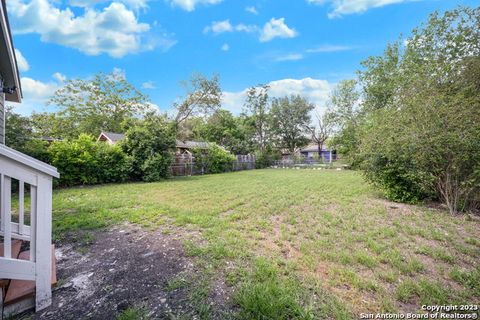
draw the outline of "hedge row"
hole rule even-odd
[[[136,130],[127,135],[125,141],[118,145],[112,145],[102,142],[96,142],[92,136],[83,134],[74,140],[68,140],[56,141],[50,144],[39,140],[29,141],[21,151],[56,167],[60,174],[60,179],[54,181],[56,186],[67,187],[78,185],[88,185],[108,183],[118,183],[128,181],[157,181],[169,177],[171,164],[173,160],[174,144],[170,143],[162,143],[169,139],[164,136],[148,144],[145,134],[140,134],[143,130]],[[217,173],[229,171],[231,167],[231,161],[236,159],[228,152],[213,143],[209,151],[204,150],[195,152],[202,163],[207,164],[209,169],[207,173]],[[160,140],[164,141],[159,145],[157,144]]]

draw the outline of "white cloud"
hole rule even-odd
[[[211,25],[205,27],[203,31],[206,34],[211,32],[215,34],[219,34],[227,32],[234,32],[232,31],[251,33],[249,32],[254,32],[258,31],[258,27],[254,25],[246,25],[242,23],[235,25],[235,26],[231,24],[229,20],[224,20],[222,21],[215,21],[211,23]]]
[[[69,5],[76,7],[83,7],[81,8],[93,7],[99,4],[110,2],[109,0],[70,0],[68,1]],[[147,5],[148,0],[115,0],[115,2],[119,2],[124,4],[128,7],[138,11],[139,10],[148,8],[148,3]]]
[[[230,47],[229,44],[226,43],[222,45],[221,50],[224,51],[229,51]]]
[[[187,11],[193,11],[197,5],[213,5],[221,3],[224,0],[172,0],[170,1],[172,5],[177,6]]]
[[[56,72],[51,76],[60,83],[62,83],[66,81],[67,77],[64,75],[58,72]]]
[[[85,8],[83,14],[76,15],[70,8],[61,9],[48,0],[32,0],[28,2],[21,0],[12,0],[8,2],[12,22],[12,26],[15,33],[20,34],[37,33],[44,42],[54,43],[79,50],[88,55],[98,55],[102,53],[106,53],[113,57],[122,57],[129,54],[147,50],[151,50],[158,46],[168,50],[176,42],[170,39],[164,34],[152,36],[150,24],[139,22],[133,11],[129,10],[123,3],[114,2],[99,11],[92,8]]]
[[[203,32],[206,33],[212,32],[213,33],[218,34],[226,32],[231,32],[233,31],[233,27],[228,19],[223,21],[215,21],[211,23],[211,25],[204,28]]]
[[[53,82],[46,83],[27,77],[22,77],[21,79],[23,96],[27,99],[37,101],[45,101],[50,98],[53,94],[58,88],[58,84]]]
[[[273,17],[270,21],[265,24],[262,31],[260,35],[260,41],[265,42],[270,41],[275,38],[293,38],[297,36],[298,32],[294,29],[288,27],[285,23],[285,18],[274,19]]]
[[[258,13],[257,9],[253,6],[248,6],[245,8],[245,12],[246,11],[253,14],[258,15]]]
[[[275,61],[279,62],[288,61],[296,61],[301,60],[304,58],[303,54],[297,53],[293,53],[295,54],[290,54],[282,56],[276,58]]]
[[[148,82],[144,82],[141,87],[144,89],[156,89],[156,86],[154,82],[152,81],[146,81]]]
[[[249,33],[258,31],[258,27],[255,25],[246,25],[242,23],[239,24],[235,26],[235,30],[239,32],[244,32]]]
[[[15,54],[18,68],[20,72],[25,72],[29,70],[30,68],[29,64],[28,62],[20,51],[21,50],[15,49]]]
[[[331,3],[332,11],[328,14],[329,18],[333,18],[345,15],[357,13],[362,13],[366,11],[371,8],[375,8],[380,7],[387,5],[412,1],[414,0],[307,0],[307,2],[313,4],[322,5],[326,3]]]
[[[322,45],[317,47],[306,50],[306,52],[311,53],[320,53],[335,52],[351,50],[352,48],[353,47],[338,45]]]
[[[274,97],[281,97],[286,95],[297,94],[306,98],[319,107],[323,107],[328,99],[332,86],[328,81],[308,77],[303,79],[286,79],[269,82],[270,90],[270,95]]]
[[[298,32],[294,29],[288,27],[285,22],[284,18],[277,19],[273,18],[264,25],[263,29],[260,30],[258,26],[254,25],[248,25],[241,23],[236,25],[232,25],[229,20],[217,21],[212,22],[209,26],[206,26],[203,30],[204,34],[210,33],[218,34],[228,32],[234,32],[259,33],[259,40],[262,42],[266,42],[270,41],[275,38],[292,38],[297,36]]]
[[[307,77],[302,79],[284,79],[270,82],[268,85],[270,86],[269,95],[271,97],[282,97],[288,95],[297,94],[303,96],[311,102],[315,104],[320,112],[325,109],[326,102],[333,87],[332,84],[325,80],[311,78]],[[222,103],[224,107],[233,112],[238,113],[242,110],[248,88],[238,92],[224,92],[223,95]]]

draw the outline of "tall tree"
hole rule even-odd
[[[268,85],[256,85],[258,86],[252,87],[248,90],[246,100],[244,106],[244,111],[246,115],[250,117],[251,122],[254,128],[254,136],[253,138],[261,152],[264,152],[266,148],[268,140],[269,125],[269,112],[270,110],[268,93],[269,87]]]
[[[207,141],[214,142],[224,147],[234,154],[246,154],[251,151],[248,145],[248,142],[246,138],[246,131],[240,118],[234,117],[231,112],[224,110],[218,110],[208,118],[204,126],[201,127],[200,132],[200,136],[207,140]]]
[[[169,167],[172,161],[172,155],[175,149],[175,136],[168,119],[163,115],[153,112],[148,112],[140,123],[128,130],[125,135],[125,139],[121,143],[121,148],[132,158],[132,175],[134,179],[142,179],[146,181],[155,181],[169,176]]]
[[[222,94],[219,82],[219,77],[216,75],[209,79],[200,74],[193,74],[189,80],[181,83],[186,92],[180,103],[174,103],[174,108],[176,111],[174,121],[177,128],[183,122],[192,117],[201,116],[205,116],[211,114],[220,108]]]
[[[22,151],[26,143],[31,140],[34,136],[32,128],[32,122],[29,117],[23,116],[14,112],[13,107],[7,106],[6,112],[5,123],[6,124],[5,139],[6,145],[17,150]]]
[[[127,129],[132,118],[143,115],[145,111],[150,109],[149,99],[127,81],[124,76],[117,73],[104,74],[99,72],[92,80],[76,79],[68,80],[64,86],[56,91],[49,103],[59,107],[59,111],[52,116],[46,116],[60,123],[55,126],[62,131],[55,134],[63,138],[70,138],[75,137],[82,133],[97,135],[102,131],[123,132]]]
[[[295,152],[298,148],[306,145],[309,141],[307,128],[311,121],[310,113],[316,107],[304,98],[298,95],[293,95],[280,98],[275,98],[272,100],[271,115],[271,129],[280,147],[288,149],[291,153]]]
[[[342,154],[354,161],[354,157],[357,149],[358,141],[358,131],[359,114],[357,106],[359,101],[360,95],[356,87],[358,83],[354,80],[344,80],[337,85],[332,92],[329,99],[329,122],[333,125],[334,133],[332,143],[337,149]]]
[[[319,157],[321,154],[322,148],[330,136],[331,134],[333,125],[332,120],[332,114],[328,111],[323,114],[315,113],[316,120],[314,123],[307,126],[307,129],[310,133],[312,140],[317,144]]]
[[[467,209],[480,207],[480,96],[480,8],[459,7],[442,15],[435,13],[430,16],[428,22],[413,30],[412,35],[406,42],[405,48],[399,53],[396,67],[379,63],[369,64],[361,75],[367,75],[368,81],[362,81],[364,92],[375,92],[375,95],[365,95],[361,110],[362,118],[358,152],[367,178],[384,189],[386,196],[397,201],[418,201],[428,197],[443,200],[452,214]],[[388,74],[391,86],[383,87],[372,74]],[[391,58],[387,52],[382,56],[368,61],[385,61]],[[382,102],[381,96],[390,98]]]

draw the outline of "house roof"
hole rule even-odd
[[[21,102],[22,96],[20,79],[17,64],[10,28],[7,13],[6,2],[5,0],[1,0],[0,13],[0,24],[1,28],[0,35],[0,74],[3,81],[3,85],[5,89],[11,89],[5,93],[5,99],[8,101],[17,102]]]
[[[190,140],[182,141],[178,139],[176,141],[176,146],[177,148],[188,149],[208,149],[210,144],[208,142],[198,141],[188,141]]]
[[[186,145],[186,148],[192,148],[203,149],[207,149],[209,148],[209,144],[208,142],[196,141],[186,141],[185,140],[184,145]]]
[[[99,140],[102,135],[108,139],[109,140],[115,143],[119,141],[124,139],[125,135],[121,133],[104,132],[102,131],[99,137]]]
[[[312,143],[301,149],[300,148],[300,152],[318,152],[318,145]],[[324,144],[321,149],[322,151],[326,151],[328,150]]]
[[[189,147],[182,141],[178,139],[176,139],[176,147],[179,148],[185,148],[185,149]]]

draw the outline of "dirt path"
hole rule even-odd
[[[165,227],[155,231],[147,231],[131,225],[121,225],[106,231],[97,231],[87,248],[68,241],[58,246],[57,254],[57,274],[59,281],[53,293],[53,301],[52,306],[34,315],[35,319],[115,319],[126,310],[130,308],[143,308],[151,319],[200,319],[199,312],[191,298],[195,284],[185,279],[195,279],[195,275],[201,271],[194,264],[193,260],[185,255],[182,245],[183,240],[199,237],[199,235]],[[215,304],[215,300],[208,302],[211,306],[209,314],[215,318],[222,318],[229,312],[228,306]],[[33,317],[31,312],[20,317],[25,319]],[[214,285],[210,296],[217,295]]]

